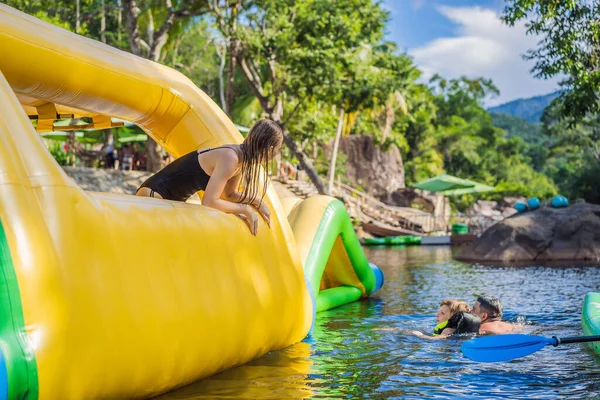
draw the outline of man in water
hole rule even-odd
[[[515,325],[502,321],[503,309],[501,301],[497,298],[489,296],[479,296],[472,309],[472,313],[480,317],[481,321],[479,334],[501,334],[514,333],[519,330]]]

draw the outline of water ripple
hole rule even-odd
[[[509,266],[471,265],[453,261],[449,247],[411,247],[367,251],[369,259],[380,266],[386,274],[386,284],[376,298],[354,303],[319,314],[313,338],[240,367],[235,368],[160,398],[168,399],[233,398],[288,398],[443,399],[590,399],[600,394],[600,370],[598,357],[583,344],[566,345],[555,348],[549,346],[529,356],[508,362],[487,364],[473,362],[463,357],[460,351],[462,340],[428,341],[406,334],[407,329],[430,332],[435,323],[434,317],[440,301],[445,298],[462,298],[472,304],[478,294],[498,295],[503,301],[506,319],[526,326],[526,331],[557,337],[581,335],[581,310],[584,294],[600,289],[600,269],[590,266]]]

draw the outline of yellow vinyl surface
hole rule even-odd
[[[110,115],[138,124],[176,158],[194,149],[241,141],[241,136],[223,112],[189,80],[173,70],[76,35],[50,25],[0,4],[0,104],[2,115],[0,126],[0,218],[5,230],[19,286],[25,327],[37,364],[39,399],[141,398],[166,391],[303,340],[311,325],[313,309],[293,236],[282,207],[271,187],[266,199],[273,212],[271,231],[261,220],[258,237],[252,237],[241,219],[203,206],[138,197],[84,192],[65,175],[45,148],[23,110],[43,111],[44,106],[81,110],[82,115]]]
[[[242,137],[222,110],[187,78],[169,68],[66,31],[0,4],[0,250],[0,286],[6,287],[0,301],[0,388],[8,386],[8,399],[32,398],[69,400],[144,398],[165,392],[299,342],[314,324],[315,311],[332,308],[368,295],[381,286],[362,251],[343,203],[321,195],[307,200],[285,199],[283,205],[270,185],[265,200],[272,212],[270,230],[261,218],[257,237],[253,237],[241,219],[201,205],[116,194],[85,192],[68,177],[46,149],[37,132],[51,131],[55,120],[62,115],[92,118],[95,128],[111,127],[111,116],[137,124],[176,158],[196,149],[241,142]],[[293,396],[307,397],[312,394],[302,390]],[[35,130],[28,116],[38,120]]]

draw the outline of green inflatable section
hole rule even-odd
[[[25,328],[19,288],[17,279],[8,244],[2,224],[0,224],[0,338],[0,349],[3,354],[6,371],[0,371],[0,380],[7,379],[0,383],[1,388],[3,383],[8,386],[8,393],[0,393],[1,398],[7,395],[9,400],[34,399],[38,398],[38,387],[37,368],[34,354],[28,341]]]
[[[309,254],[304,267],[305,274],[315,292],[319,290],[321,280],[336,239],[340,237],[357,276],[364,286],[368,295],[376,289],[376,277],[363,251],[360,243],[356,235],[347,211],[343,203],[338,200],[332,200],[328,205],[321,220],[316,234],[313,240]],[[324,311],[360,299],[363,292],[358,288],[351,286],[341,286],[319,291],[316,297],[316,312]]]
[[[390,246],[395,245],[421,245],[421,236],[411,235],[406,236],[396,236],[377,238],[363,238],[365,245],[386,245]]]
[[[585,296],[582,313],[582,326],[583,332],[586,336],[591,335],[600,335],[600,293],[589,293]],[[598,354],[600,354],[600,342],[589,342],[588,345]]]

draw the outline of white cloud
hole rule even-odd
[[[533,62],[523,60],[522,56],[528,49],[535,48],[540,38],[526,34],[526,29],[523,22],[512,27],[504,25],[494,10],[477,7],[454,7],[440,6],[437,11],[457,25],[457,36],[436,39],[421,47],[408,51],[416,63],[424,71],[426,79],[436,73],[446,78],[457,78],[463,75],[473,78],[478,77],[491,78],[501,92],[500,96],[487,101],[487,105],[494,105],[515,99],[549,93],[558,87],[557,80],[542,80],[534,78],[530,72]]]
[[[424,6],[425,4],[425,0],[413,0],[411,1],[413,10],[418,10]]]

